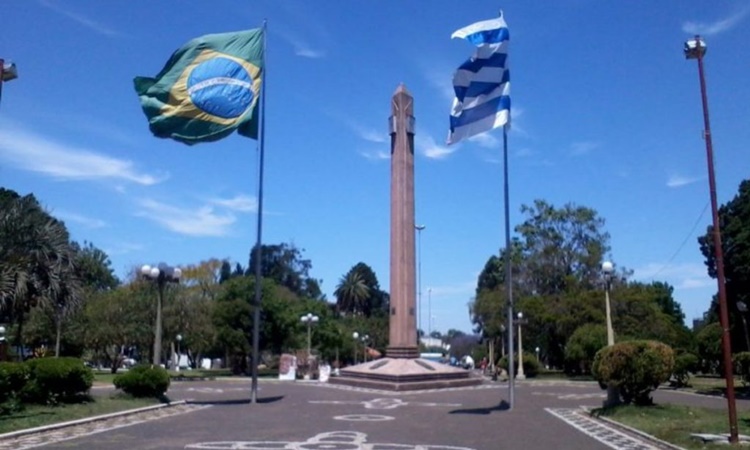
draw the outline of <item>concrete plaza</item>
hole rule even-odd
[[[486,383],[480,386],[442,390],[393,393],[315,383],[267,381],[261,379],[258,404],[249,404],[249,380],[174,382],[168,394],[172,400],[190,400],[185,405],[28,436],[0,442],[0,449],[44,448],[121,449],[241,449],[418,450],[573,449],[579,450],[612,448],[635,449],[661,448],[657,443],[613,428],[579,413],[581,406],[600,406],[606,394],[594,383],[555,381],[529,381],[516,383],[516,403],[513,411],[507,408],[508,389],[505,383]],[[656,397],[657,402],[689,403],[721,408],[726,406],[725,399],[664,391],[658,391]],[[105,395],[110,389],[95,389],[97,395]],[[749,409],[745,401],[738,404],[741,409]]]

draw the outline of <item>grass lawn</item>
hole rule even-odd
[[[136,399],[121,395],[115,395],[108,397],[93,397],[87,403],[71,404],[65,404],[57,406],[27,405],[23,410],[7,415],[0,415],[0,433],[6,433],[14,431],[94,416],[154,405],[160,402],[156,399]]]
[[[690,437],[690,433],[713,433],[720,434],[729,432],[728,418],[726,409],[719,409],[701,408],[666,404],[647,407],[637,407],[630,405],[597,409],[591,413],[595,416],[602,416],[644,432],[663,440],[686,449],[697,449],[716,448],[715,444],[705,444]],[[740,434],[750,434],[750,413],[738,411],[738,426]]]

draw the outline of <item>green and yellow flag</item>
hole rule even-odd
[[[235,131],[244,136],[257,139],[259,116],[258,100],[261,92],[261,77],[264,61],[262,28],[238,32],[206,35],[192,40],[174,53],[156,78],[135,77],[134,84],[151,131],[157,137],[170,138],[189,144],[219,140]]]

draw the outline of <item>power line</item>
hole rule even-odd
[[[652,279],[656,278],[656,276],[667,268],[680,252],[683,248],[689,239],[692,237],[695,230],[708,209],[709,203],[706,203],[701,213],[695,222],[693,226],[688,234],[684,239],[677,249],[666,263],[657,271],[651,276]]]

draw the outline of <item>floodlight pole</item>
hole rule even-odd
[[[707,95],[703,63],[706,47],[705,42],[697,34],[694,40],[688,41],[685,45],[685,54],[687,59],[697,59],[704,121],[704,136],[706,147],[709,185],[713,224],[713,236],[718,286],[720,321],[722,329],[722,342],[723,364],[726,386],[730,432],[729,442],[734,444],[738,443],[739,438],[733,375],[733,368],[731,350],[731,344],[725,282],[725,277],[721,239],[721,235],[717,201],[712,142],[709,119]]]

